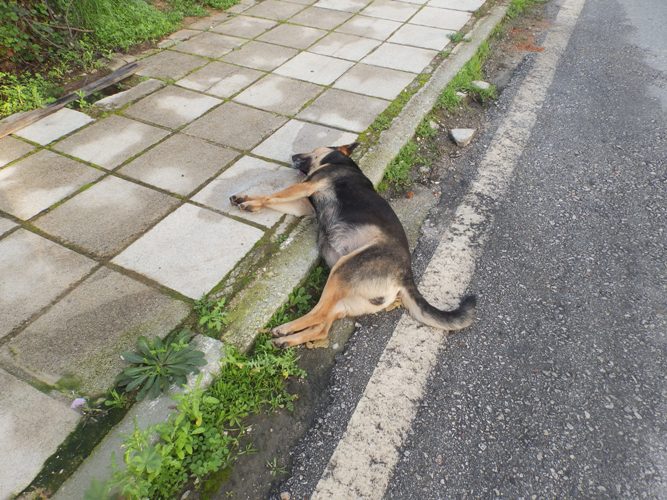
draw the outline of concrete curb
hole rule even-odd
[[[229,302],[230,322],[223,337],[224,341],[246,352],[252,346],[260,329],[265,325],[277,309],[285,303],[290,292],[301,283],[318,260],[315,227],[312,217],[299,222],[273,258],[258,277]],[[386,167],[413,135],[422,119],[434,106],[440,92],[462,68],[503,19],[507,10],[507,5],[496,5],[472,27],[468,34],[470,41],[459,43],[434,71],[428,82],[414,95],[377,142],[358,162],[376,186],[381,180]],[[136,426],[144,428],[167,419],[175,404],[170,396],[179,390],[175,388],[170,393],[151,401],[145,401],[135,404],[121,422],[110,431],[76,471],[63,484],[51,498],[59,500],[81,499],[93,480],[107,480],[111,474],[111,458],[115,455],[117,464],[122,465],[122,441]],[[199,335],[193,342],[196,347],[205,352],[208,363],[204,369],[203,388],[208,385],[219,368],[219,363],[223,355],[223,342]],[[340,326],[341,332],[347,331],[346,338],[354,327],[352,322]],[[192,387],[196,378],[192,378],[187,386]]]

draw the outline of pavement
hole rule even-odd
[[[437,305],[452,307],[465,291],[478,294],[478,320],[472,328],[447,338],[394,313],[363,319],[334,366],[326,394],[301,442],[283,460],[290,465],[289,478],[273,488],[276,497],[288,491],[292,498],[663,498],[667,497],[667,346],[665,200],[667,133],[667,40],[663,29],[667,12],[657,0],[641,6],[625,1],[565,0],[548,5],[543,52],[534,53],[518,68],[470,150],[456,163],[461,182],[441,181],[458,187],[445,194],[424,225],[413,260],[424,294]]]
[[[233,274],[249,255],[266,245],[285,217],[271,212],[253,214],[238,212],[228,204],[230,194],[275,190],[294,182],[297,174],[286,166],[292,153],[307,151],[324,144],[351,143],[419,73],[432,71],[431,60],[450,43],[448,36],[465,26],[483,1],[266,0],[257,3],[245,1],[221,14],[202,19],[165,39],[157,49],[141,55],[139,75],[147,79],[132,89],[97,101],[94,114],[65,109],[0,140],[0,374],[9,390],[0,394],[0,450],[12,450],[12,462],[22,466],[0,467],[0,498],[5,498],[27,486],[46,460],[77,424],[81,416],[68,407],[72,397],[105,393],[123,366],[118,353],[131,348],[140,335],[163,336],[189,316],[193,302]],[[26,403],[44,410],[25,419]],[[40,428],[40,433],[23,432],[27,428]]]

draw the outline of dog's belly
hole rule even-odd
[[[327,227],[320,227],[318,238],[319,249],[322,256],[330,268],[342,257],[362,247],[379,240],[383,233],[376,226],[370,225],[365,225],[353,226],[344,223],[340,223]]]

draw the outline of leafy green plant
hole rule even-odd
[[[456,44],[462,42],[469,42],[470,40],[471,39],[464,37],[466,36],[459,32],[448,35],[448,37],[452,42]]]
[[[104,400],[103,405],[109,408],[118,409],[127,408],[131,402],[125,393],[117,391],[116,389],[111,389],[108,394],[108,398]]]
[[[272,459],[266,461],[266,465],[269,470],[272,477],[275,477],[286,473],[287,472],[286,468],[281,465],[276,456]]]
[[[117,379],[117,384],[129,392],[138,389],[137,400],[143,400],[146,396],[150,399],[154,398],[173,384],[181,385],[186,383],[188,374],[198,372],[200,367],[206,364],[203,353],[192,348],[188,343],[190,333],[186,330],[182,330],[175,335],[173,339],[164,341],[159,338],[150,340],[143,336],[137,340],[137,352],[126,352],[121,355],[123,360],[134,365],[124,369]]]
[[[195,303],[195,310],[199,317],[198,324],[204,327],[210,332],[219,333],[228,323],[227,313],[225,310],[226,300],[224,297],[216,301],[212,301],[205,297],[203,297]]]

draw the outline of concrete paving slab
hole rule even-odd
[[[294,115],[309,101],[316,97],[323,89],[322,87],[309,83],[271,74],[257,82],[235,97],[234,101],[249,105],[254,107],[287,115]]]
[[[119,116],[110,116],[72,135],[55,145],[54,149],[101,166],[108,169],[115,168],[126,160],[167,136],[168,131]]]
[[[25,142],[10,136],[5,137],[0,139],[0,167],[5,165],[25,155],[34,149],[35,147]]]
[[[296,49],[255,41],[251,41],[239,49],[224,57],[224,60],[242,66],[267,71],[273,70],[298,53]]]
[[[272,20],[257,18],[241,15],[242,16],[237,16],[213,28],[212,31],[238,37],[251,39],[256,37],[276,26],[277,22]]]
[[[352,62],[312,53],[306,52],[302,52],[275,70],[275,73],[286,76],[322,85],[330,85],[354,64]]]
[[[381,43],[381,41],[343,33],[338,33],[334,32],[329,34],[309,49],[310,52],[354,61],[358,61],[365,56]]]
[[[264,0],[264,1],[252,7],[244,12],[247,15],[281,21],[287,20],[298,12],[304,9],[304,5],[276,0]]]
[[[309,5],[314,4],[316,0],[289,0],[290,2],[305,5]]]
[[[82,187],[103,175],[103,171],[88,166],[47,150],[43,150],[0,170],[0,209],[21,219],[28,220]]]
[[[438,53],[437,51],[415,47],[412,47],[390,43],[384,43],[369,55],[362,59],[362,63],[416,73],[420,73],[433,59]]]
[[[364,9],[361,12],[362,15],[379,18],[403,22],[407,21],[413,14],[419,10],[419,6],[391,0],[375,0]]]
[[[341,24],[350,18],[353,14],[347,12],[328,9],[324,9],[316,7],[309,7],[290,19],[290,22],[321,29],[330,30]]]
[[[357,132],[363,132],[388,105],[389,101],[335,89],[329,89],[296,117],[306,120],[318,122],[329,126]]]
[[[0,236],[4,235],[6,233],[13,228],[17,226],[18,225],[9,219],[2,217],[0,217]]]
[[[485,0],[429,0],[428,5],[432,7],[435,7],[453,10],[460,10],[464,11],[473,12],[480,8],[484,4]]]
[[[118,109],[151,93],[163,87],[165,83],[159,80],[153,79],[148,79],[127,90],[106,97],[95,102],[95,106],[105,110],[113,110]]]
[[[208,30],[216,26],[222,22],[230,16],[226,13],[222,13],[218,16],[211,16],[201,19],[190,24],[188,26],[189,29],[203,31]]]
[[[0,392],[0,449],[6,451],[0,455],[0,499],[12,498],[28,486],[39,472],[47,458],[53,454],[61,443],[75,429],[80,416],[68,407],[0,369],[0,384],[3,388]]]
[[[238,14],[244,12],[251,7],[255,5],[256,5],[257,2],[253,1],[243,1],[226,10],[226,12],[233,14]]]
[[[238,153],[191,136],[177,133],[120,169],[120,173],[166,190],[186,196],[213,176],[236,157]]]
[[[248,194],[270,194],[303,180],[304,176],[298,170],[286,167],[249,156],[244,156],[210,183],[192,199],[193,200],[221,211],[270,227],[280,220],[283,214],[269,209],[254,213],[240,210],[229,202],[229,197],[233,195]]]
[[[210,32],[206,32],[198,35],[178,44],[173,47],[174,50],[211,58],[219,58],[245,43],[246,39]]]
[[[95,266],[96,262],[24,229],[20,229],[0,240],[0,298],[0,339],[51,302],[68,288],[79,280]]]
[[[365,7],[369,2],[369,0],[320,0],[314,4],[315,7],[348,12],[355,13],[359,11]]]
[[[405,24],[389,38],[388,42],[436,50],[443,50],[450,42],[449,36],[457,32],[453,30],[445,30],[424,26],[409,24]]]
[[[356,16],[351,19],[336,29],[335,31],[370,38],[381,40],[385,40],[400,27],[402,26],[402,23],[394,21],[363,16]]]
[[[392,100],[415,78],[416,74],[396,70],[363,64],[356,65],[339,79],[334,85],[335,88],[356,92],[371,96]]]
[[[138,75],[164,79],[177,79],[181,78],[195,69],[206,64],[208,60],[194,55],[168,50],[164,50],[140,61],[140,67],[137,73]]]
[[[427,6],[418,12],[409,22],[412,24],[424,25],[438,28],[458,31],[467,23],[471,16],[468,12],[435,8]]]
[[[237,93],[265,74],[262,72],[248,68],[244,68],[221,62],[213,62],[188,75],[184,78],[176,82],[178,85],[214,95],[227,98]]]
[[[258,40],[299,49],[305,49],[321,38],[326,35],[326,31],[319,29],[309,27],[286,24],[282,24],[269,31],[259,37]]]
[[[112,261],[117,264],[149,277],[191,298],[200,298],[203,294],[208,292],[221,280],[254,245],[263,235],[263,231],[206,209],[186,204],[167,217]]]
[[[253,154],[285,162],[289,162],[293,154],[309,152],[319,146],[332,146],[352,143],[357,138],[357,134],[347,132],[315,124],[308,123],[297,120],[291,120],[253,150]]]
[[[138,336],[162,337],[177,326],[190,312],[190,305],[170,297],[138,281],[106,268],[102,268],[94,273],[32,324],[7,344],[2,353],[3,357],[44,382],[53,385],[65,377],[78,384],[77,392],[91,395],[100,394],[112,386],[116,376],[126,365],[120,358],[119,353],[134,349]]]
[[[285,118],[267,112],[244,106],[229,101],[186,127],[182,132],[225,145],[244,150],[250,149],[285,122]]]
[[[36,220],[35,225],[39,228],[68,242],[76,245],[100,257],[107,257],[115,254],[154,223],[178,205],[178,200],[165,194],[116,177],[110,176],[74,197],[45,215]]]
[[[86,114],[68,108],[64,108],[16,132],[15,135],[42,145],[46,145],[80,128],[95,120]]]
[[[170,85],[139,101],[125,110],[124,114],[128,116],[174,129],[187,124],[222,102],[220,99],[183,89],[179,87]]]
[[[182,29],[169,35],[166,39],[177,41],[182,41],[187,40],[199,34],[200,32],[199,30],[189,29]]]

